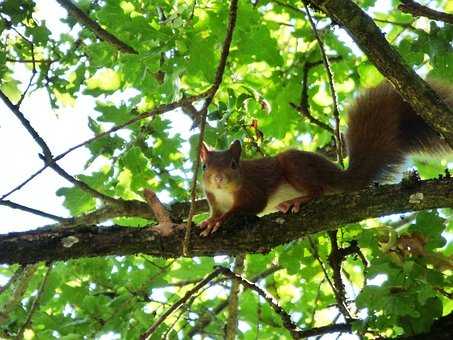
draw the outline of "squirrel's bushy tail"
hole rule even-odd
[[[376,180],[384,180],[393,174],[404,161],[405,157],[410,153],[436,153],[449,151],[448,145],[440,138],[438,134],[419,117],[411,107],[388,82],[384,82],[378,86],[367,91],[357,99],[349,111],[349,117],[348,130],[346,134],[346,141],[349,158],[349,168],[343,173],[344,179],[343,184],[348,188],[342,188],[348,190],[362,188]],[[434,90],[444,99],[447,104],[453,107],[453,87],[436,81],[428,81]]]

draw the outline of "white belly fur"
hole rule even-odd
[[[297,190],[287,182],[283,182],[269,198],[268,202],[266,206],[262,212],[258,214],[260,216],[272,213],[278,211],[277,206],[281,203],[285,201],[293,199],[299,197],[304,196],[305,193]]]
[[[210,188],[209,191],[215,197],[216,205],[220,212],[224,213],[231,209],[232,205],[233,207],[233,202],[234,198],[232,193],[225,190],[214,188]]]

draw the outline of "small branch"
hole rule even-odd
[[[195,202],[197,182],[198,173],[200,165],[200,154],[203,141],[206,123],[206,119],[208,108],[221,84],[233,36],[237,16],[238,4],[238,0],[231,0],[228,19],[227,29],[223,44],[222,50],[219,63],[217,67],[214,82],[209,90],[209,94],[205,100],[203,106],[200,110],[201,121],[200,126],[200,131],[197,152],[197,158],[195,159],[194,170],[191,189],[191,206],[187,222],[185,236],[183,243],[183,254],[188,257],[191,230],[192,226],[192,220],[194,215],[194,211],[193,207]]]
[[[201,94],[183,98],[169,104],[163,104],[150,111],[145,112],[137,116],[122,124],[116,126],[82,142],[68,149],[64,152],[55,157],[51,158],[45,165],[34,173],[28,178],[5,194],[0,197],[0,200],[5,199],[13,193],[19,190],[45,170],[45,169],[51,165],[77,149],[89,144],[94,141],[102,138],[110,134],[126,127],[143,119],[167,112],[178,108],[184,104],[189,102],[193,102],[206,97],[211,92],[210,88]],[[1,98],[1,91],[0,96]]]
[[[302,105],[299,106],[293,103],[290,103],[291,108],[292,107],[299,112],[305,117],[313,124],[333,134],[334,136],[334,130],[332,127],[316,118],[308,111],[306,106],[302,106]]]
[[[144,189],[144,195],[147,202],[149,206],[154,213],[154,215],[159,223],[171,223],[172,221],[168,212],[161,202],[160,201],[157,196],[154,192],[148,189]]]
[[[23,333],[26,328],[27,328],[36,309],[39,305],[39,301],[43,293],[47,283],[52,267],[51,263],[48,267],[40,286],[38,290],[37,294],[27,315],[26,319],[24,323],[19,330],[16,336],[16,339],[23,339]]]
[[[324,274],[325,278],[329,284],[332,290],[336,300],[338,308],[343,315],[346,320],[353,320],[346,305],[345,300],[342,296],[335,284],[331,280],[327,271],[320,257],[316,246],[310,236],[308,238],[312,252],[313,256],[315,257],[319,264]]]
[[[330,333],[343,332],[352,333],[352,328],[350,324],[332,324],[334,325],[323,326],[301,331],[299,333],[301,337],[306,338],[314,336],[318,336]]]
[[[38,145],[42,148],[43,152],[46,157],[51,158],[52,154],[46,143],[31,125],[30,121],[20,112],[18,106],[12,103],[3,91],[0,90],[0,97],[6,105],[11,111],[19,120],[24,127],[29,133]]]
[[[19,120],[35,141],[41,148],[43,152],[43,155],[39,157],[55,171],[60,175],[69,181],[78,186],[83,190],[94,196],[113,204],[117,204],[117,200],[101,193],[93,189],[86,184],[76,179],[70,175],[57,164],[54,159],[51,151],[47,144],[34,128],[32,126],[30,122],[20,110],[18,105],[14,105],[4,93],[0,90],[0,97],[3,101],[8,107],[11,111]],[[5,199],[5,194],[0,200],[1,201]]]
[[[221,273],[221,270],[218,268],[209,274],[201,281],[194,287],[190,290],[186,292],[186,294],[174,304],[149,327],[140,337],[141,340],[149,339],[154,332],[159,326],[159,325],[163,323],[168,316],[175,311],[188,300],[199,290],[209,282],[211,281]]]
[[[35,60],[29,59],[18,59],[6,58],[7,63],[8,62],[15,63],[26,63],[47,64],[51,64],[57,62],[57,60],[49,60],[43,59],[45,60],[39,59]]]
[[[55,162],[49,162],[49,167],[53,169],[57,173],[71,183],[78,187],[82,190],[94,197],[102,200],[113,205],[117,205],[121,203],[121,201],[114,198],[106,195],[92,188],[85,183],[77,179],[73,176],[68,173]],[[46,164],[46,160],[44,156],[40,155],[40,157]]]
[[[207,327],[214,317],[224,310],[229,304],[228,300],[225,300],[213,308],[212,311],[208,311],[201,315],[192,329],[188,332],[187,337],[192,338],[197,334],[202,332],[205,327]],[[282,269],[282,267],[278,265],[274,265],[253,277],[250,281],[254,283]]]
[[[335,136],[335,132],[333,128],[329,125],[321,121],[315,117],[311,114],[310,109],[308,93],[308,78],[310,70],[315,67],[319,65],[323,64],[323,60],[313,62],[304,62],[303,72],[302,87],[299,106],[293,103],[290,103],[290,106],[296,110],[309,120],[309,122],[325,130]],[[333,56],[328,59],[332,62],[343,60],[342,56]]]
[[[453,24],[453,14],[443,12],[434,10],[420,4],[414,1],[410,0],[401,0],[402,3],[397,7],[403,12],[409,13],[416,17],[423,16],[428,18],[434,20],[442,21],[446,23]]]
[[[277,0],[273,0],[272,2],[279,5],[280,6],[291,10],[302,15],[303,15],[303,13],[300,9],[295,6],[285,2]]]
[[[329,231],[328,234],[331,244],[331,252],[328,258],[331,267],[333,272],[333,279],[336,293],[337,305],[342,306],[340,309],[345,318],[349,322],[352,318],[350,311],[349,313],[348,307],[346,301],[346,296],[345,287],[341,275],[341,270],[342,262],[345,257],[340,252],[337,241],[337,231],[335,230],[333,231]]]
[[[70,0],[56,0],[59,4],[67,10],[68,14],[72,15],[81,25],[87,27],[95,34],[97,38],[108,43],[118,49],[119,51],[132,54],[139,54],[136,50],[119,39],[115,36],[104,29],[95,21],[93,20],[79,8],[73,4]]]
[[[12,293],[4,304],[0,306],[0,321],[9,315],[15,309],[22,299],[27,289],[30,282],[38,267],[39,266],[36,264],[26,266],[21,270],[16,278],[10,285],[13,289]]]
[[[19,267],[14,273],[11,277],[6,284],[0,287],[0,295],[4,292],[8,290],[10,286],[14,285],[17,280],[18,280],[25,270],[26,266],[19,266]]]
[[[301,339],[300,331],[295,323],[291,319],[290,315],[282,308],[274,298],[261,288],[255,284],[251,282],[227,268],[221,267],[216,267],[220,272],[226,276],[239,282],[246,288],[250,289],[254,291],[264,299],[280,317],[283,323],[283,326],[290,332],[291,336],[295,339]]]
[[[22,210],[36,215],[54,220],[58,221],[59,222],[70,222],[73,220],[70,218],[65,218],[48,213],[32,208],[19,204],[13,202],[8,200],[5,200],[1,201],[0,199],[0,205],[6,206],[11,208],[16,209]]]
[[[228,308],[228,317],[226,326],[225,339],[228,340],[232,340],[236,339],[236,336],[238,324],[238,316],[239,308],[238,308],[240,285],[238,280],[233,280],[231,286]],[[245,254],[241,254],[236,257],[234,271],[237,275],[241,276],[244,270],[244,266]]]
[[[341,166],[344,167],[343,162],[343,150],[341,137],[340,130],[340,122],[338,106],[336,93],[334,83],[331,67],[327,55],[325,51],[324,45],[318,33],[316,26],[310,13],[309,9],[307,5],[306,0],[302,0],[307,17],[309,21],[319,46],[322,58],[326,72],[328,77],[328,81],[333,103],[333,114],[335,122],[334,134],[338,161]]]
[[[178,225],[173,222],[169,213],[162,203],[160,201],[155,193],[148,189],[144,189],[144,196],[148,204],[159,224],[157,226],[153,226],[151,230],[156,232],[163,236],[169,236],[174,232],[174,228],[180,227],[184,227],[184,225]]]
[[[16,105],[18,107],[20,107],[22,103],[32,84],[33,80],[37,73],[35,58],[34,53],[34,44],[30,42],[31,55],[32,61],[32,74],[29,80],[28,84],[26,88],[19,99]]]

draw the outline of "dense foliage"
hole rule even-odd
[[[96,98],[96,111],[90,116],[89,127],[95,135],[157,106],[206,91],[214,80],[229,16],[229,1],[110,0],[73,2],[90,18],[129,47],[130,51],[121,51],[115,44],[102,39],[74,15],[61,18],[61,32],[52,32],[46,24],[46,13],[37,15],[41,3],[30,0],[5,0],[0,3],[0,89],[14,103],[20,102],[29,83],[23,83],[14,75],[17,64],[26,64],[31,78],[29,89],[46,88],[52,108],[65,108],[84,96]],[[259,275],[258,285],[274,297],[302,330],[349,321],[354,331],[367,337],[392,337],[428,332],[434,320],[453,312],[452,287],[453,220],[450,208],[363,221],[353,225],[341,226],[337,234],[321,233],[277,247],[264,254],[247,254],[241,275],[251,280]],[[334,139],[331,132],[306,118],[296,107],[306,104],[314,117],[330,126],[334,125],[332,98],[318,43],[300,1],[260,1],[240,0],[238,8],[238,17],[222,83],[209,108],[205,139],[212,147],[225,148],[233,139],[242,139],[246,157],[272,155],[289,147],[313,151],[320,150],[335,159]],[[49,338],[75,339],[94,338],[136,339],[173,304],[217,265],[234,268],[234,257],[211,257],[164,259],[139,254],[135,256],[88,258],[29,266],[9,265],[0,267],[0,275],[13,281],[0,295],[0,331],[2,337]],[[200,101],[185,106],[170,116],[164,114],[141,120],[87,145],[91,155],[85,165],[100,164],[96,170],[79,174],[77,178],[97,191],[110,197],[142,200],[143,189],[148,188],[175,201],[189,201],[193,164],[197,150]],[[452,56],[453,26],[398,11],[398,1],[358,0],[357,4],[373,18],[408,65],[423,75],[453,80]],[[378,84],[384,78],[341,28],[321,11],[311,10],[331,64],[341,116],[341,130],[346,126],[347,105],[361,89]],[[232,280],[219,276],[195,294],[178,310],[171,314],[155,332],[153,338],[188,338],[197,333],[213,338],[223,338]],[[249,288],[239,292],[238,339],[291,338],[290,333],[270,305]],[[57,190],[71,216],[77,217],[100,208],[103,201],[77,185]],[[414,163],[422,178],[437,177],[447,165],[447,161],[418,159]],[[344,284],[344,309],[338,308],[342,295],[335,278],[335,256],[330,256],[336,246],[352,250],[342,259],[341,280]],[[118,215],[112,221],[125,227],[139,227],[155,221]],[[451,1],[434,0],[429,5],[447,12],[453,10]],[[187,115],[193,119],[193,127],[178,124],[178,115]],[[190,139],[184,139],[176,131],[190,131]],[[308,96],[308,104],[300,97],[305,85]],[[195,222],[204,219],[205,215],[195,216]]]

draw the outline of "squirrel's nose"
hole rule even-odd
[[[215,178],[215,182],[220,183],[222,183],[224,180],[224,176],[222,175],[215,175],[214,180]]]

